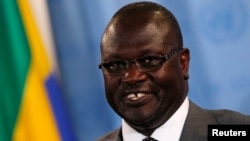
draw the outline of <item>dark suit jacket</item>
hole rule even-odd
[[[190,101],[188,114],[183,129],[180,139],[180,141],[207,141],[207,133],[208,133],[207,129],[207,125],[210,124],[250,124],[250,116],[244,115],[240,113],[234,111],[226,110],[209,110],[203,109],[198,106],[192,102]],[[100,138],[96,140],[98,141],[122,141],[121,127],[120,129],[115,130]]]

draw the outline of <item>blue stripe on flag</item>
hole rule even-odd
[[[50,75],[46,81],[46,88],[48,92],[48,94],[53,111],[57,124],[57,126],[59,130],[61,138],[64,141],[74,141],[76,140],[69,122],[68,117],[66,113],[65,108],[63,102],[62,94],[59,88],[56,78],[54,74],[50,74]]]

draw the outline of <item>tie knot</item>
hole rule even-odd
[[[146,137],[148,138],[145,138],[141,141],[157,141],[157,140],[151,137]]]

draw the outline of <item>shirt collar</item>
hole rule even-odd
[[[163,141],[167,139],[169,140],[167,141],[178,141],[181,135],[182,129],[184,125],[185,120],[188,112],[189,105],[189,101],[187,97],[186,97],[184,101],[180,107],[177,110],[165,123],[155,130],[151,136],[159,141]],[[138,132],[131,127],[126,123],[124,119],[122,119],[122,129],[123,141],[132,141],[130,140],[140,141],[144,138],[147,137],[142,134]]]

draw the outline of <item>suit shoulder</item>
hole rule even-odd
[[[115,129],[117,130],[114,130],[104,135],[96,140],[97,141],[119,141],[120,131],[120,129]]]
[[[204,121],[205,116],[206,117],[207,123],[222,124],[250,124],[250,115],[246,115],[242,113],[235,111],[227,109],[216,109],[218,110],[206,109],[202,108],[195,104],[191,101],[190,102],[190,113],[195,114],[196,116],[195,120],[190,119],[188,119],[192,121],[199,120],[201,116],[202,117]],[[194,116],[192,117],[193,119],[194,117]]]
[[[250,115],[245,115],[239,112],[230,110],[210,110],[215,118],[219,124],[250,124]]]

